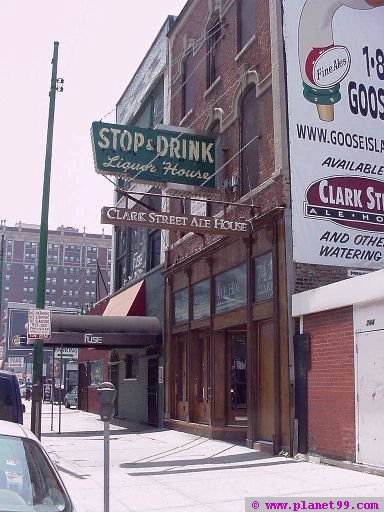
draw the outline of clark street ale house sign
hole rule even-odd
[[[139,227],[155,229],[164,229],[176,231],[192,232],[206,234],[216,234],[235,237],[245,237],[249,234],[250,224],[246,219],[233,220],[195,215],[175,215],[163,212],[139,212],[128,208],[110,207],[103,207],[101,214],[101,223],[134,227]]]
[[[162,130],[155,130],[129,126],[94,122],[92,126],[92,142],[96,172],[105,175],[125,177],[146,183],[175,183],[181,185],[191,185],[197,187],[215,188],[215,138],[187,133]]]

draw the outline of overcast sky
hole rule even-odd
[[[141,0],[137,2],[130,0],[16,0],[2,2],[0,13],[0,102],[2,113],[0,127],[1,174],[0,195],[0,219],[5,219],[9,227],[19,221],[40,224],[42,191],[48,118],[49,96],[54,41],[59,41],[58,76],[64,78],[64,92],[56,94],[56,102],[49,215],[49,229],[55,229],[62,224],[101,234],[102,227],[109,233],[111,227],[100,225],[100,207],[112,204],[113,185],[94,171],[90,134],[91,122],[102,118],[106,122],[115,122],[115,111],[106,116],[113,109],[164,22],[168,14],[178,15],[187,0]]]

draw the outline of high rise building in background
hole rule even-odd
[[[111,235],[88,233],[72,227],[59,226],[56,230],[49,230],[48,237],[46,282],[46,306],[52,308],[68,309],[82,312],[98,300],[109,293],[111,258]],[[13,227],[8,226],[2,221],[0,232],[3,242],[1,312],[2,318],[0,335],[2,340],[5,334],[8,303],[35,304],[36,295],[38,264],[38,248],[40,232],[39,226],[20,222]]]

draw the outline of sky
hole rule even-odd
[[[59,41],[57,76],[64,79],[64,91],[56,93],[56,98],[50,187],[49,228],[54,229],[62,225],[74,227],[92,233],[111,232],[111,227],[100,223],[100,211],[102,207],[111,205],[113,200],[113,185],[104,177],[95,173],[91,145],[90,130],[92,121],[115,122],[115,106],[169,14],[178,15],[187,0],[141,0],[137,3],[130,0],[16,0],[2,3],[0,17],[0,107],[2,111],[0,126],[1,177],[0,192],[0,219],[6,221],[6,225],[13,226],[20,221],[29,224],[40,224],[48,119],[49,97],[54,41]]]

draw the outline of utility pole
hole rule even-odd
[[[0,251],[0,322],[2,323],[3,316],[2,299],[3,279],[3,271],[4,251],[4,233],[1,234]],[[0,333],[2,329],[2,325],[0,325]],[[1,223],[1,227],[3,223],[3,221],[2,220]],[[0,359],[2,358],[4,357],[0,357]]]
[[[51,167],[53,134],[56,92],[57,91],[61,92],[63,88],[56,84],[62,84],[63,80],[57,78],[58,48],[59,44],[56,40],[54,43],[54,49],[52,63],[52,74],[51,78],[49,112],[47,134],[44,177],[42,200],[40,231],[38,261],[38,270],[36,300],[36,309],[45,309],[45,291],[48,233],[48,221]],[[31,413],[31,429],[38,438],[41,438],[42,387],[43,361],[43,339],[37,339],[34,344],[33,359],[33,385]]]

